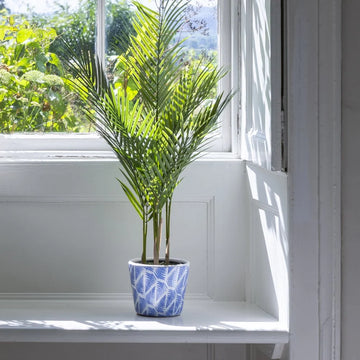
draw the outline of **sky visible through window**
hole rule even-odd
[[[13,14],[18,13],[26,13],[29,9],[34,12],[40,14],[45,14],[54,12],[58,7],[57,3],[70,8],[68,9],[74,10],[78,8],[79,0],[60,0],[62,1],[54,0],[5,0],[5,7],[9,9]]]
[[[185,45],[190,49],[194,49],[198,54],[202,51],[206,51],[214,53],[217,49],[217,0],[191,0],[187,16],[190,19],[188,28],[183,31],[183,37],[189,38]],[[86,6],[86,0],[0,0],[0,9],[4,7],[11,14],[22,14],[26,16],[31,16],[38,15],[44,17],[48,16],[50,17],[57,13],[65,11],[69,15],[78,11],[80,7]],[[151,8],[156,8],[158,0],[141,0],[139,1]],[[121,1],[111,0],[105,0],[107,6],[112,3],[121,3]],[[131,1],[126,2],[131,4]],[[88,3],[95,1],[93,0]]]
[[[12,13],[22,13],[26,12],[29,8],[33,11],[37,13],[49,13],[53,12],[57,4],[62,4],[63,6],[67,6],[71,9],[75,10],[78,7],[79,1],[77,0],[23,0],[5,0],[5,6],[10,9]],[[194,0],[190,2],[197,6],[215,7],[217,0]],[[155,0],[143,0],[139,1],[150,7],[155,7]]]

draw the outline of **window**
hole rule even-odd
[[[58,80],[58,84],[51,87],[44,75],[32,70],[38,70],[38,63],[20,72],[17,79],[14,75],[12,80],[16,85],[11,93],[7,94],[10,115],[2,112],[3,118],[0,139],[2,151],[12,151],[14,157],[24,151],[31,153],[40,150],[45,157],[51,156],[51,152],[69,152],[83,156],[93,156],[96,152],[102,156],[107,156],[111,154],[103,141],[81,117],[77,111],[76,97],[66,90],[66,84],[56,77],[58,72],[57,65],[58,42],[55,38],[55,32],[71,42],[81,36],[94,43],[100,56],[106,61],[110,69],[116,56],[111,45],[117,41],[116,34],[128,28],[132,9],[127,1],[96,0],[60,1],[47,0],[46,7],[40,2],[29,0],[18,2],[8,0],[3,3],[2,17],[3,31],[12,21],[18,24],[16,32],[12,34],[13,38],[19,39],[18,32],[26,33],[20,27],[29,27],[25,21],[35,25],[35,32],[42,29],[44,36],[48,36],[47,42],[41,44],[44,64],[42,70],[51,65],[54,74],[52,81]],[[205,55],[215,57],[221,66],[233,69],[220,85],[220,90],[238,89],[238,65],[238,31],[231,30],[238,25],[238,1],[193,0],[188,8],[189,26],[181,36],[190,38],[184,43],[186,49],[191,56],[198,57]],[[238,99],[234,99],[233,106],[226,109],[222,117],[220,130],[211,151],[224,152],[236,152],[238,116]],[[7,38],[3,38],[3,50],[9,42]],[[143,0],[151,7],[155,1]],[[23,88],[25,94],[17,90],[20,84]],[[23,42],[33,41],[24,37]],[[35,93],[32,84],[37,84]],[[1,71],[6,75],[6,68]],[[27,14],[14,16],[12,14]]]

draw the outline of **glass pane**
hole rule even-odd
[[[71,75],[64,72],[60,58],[62,50],[60,45],[59,36],[63,37],[69,44],[75,44],[76,40],[80,38],[86,39],[93,47],[95,42],[96,0],[0,0],[0,133],[27,132],[87,132],[92,130],[87,120],[81,117],[78,106],[79,102],[75,94],[71,93],[66,81]]]
[[[185,63],[189,61],[198,61],[200,59],[206,62],[210,60],[216,65],[218,62],[218,49],[217,0],[191,0],[184,13],[185,21],[185,25],[178,32],[174,41],[180,41],[184,40],[182,61]],[[106,29],[105,34],[106,62],[108,70],[109,79],[113,81],[116,89],[123,89],[126,82],[127,94],[131,96],[132,88],[119,61],[119,55],[125,54],[129,41],[129,36],[135,33],[132,23],[134,16],[135,8],[130,1],[106,0]],[[152,9],[157,10],[159,0],[137,0]],[[214,88],[213,95],[218,90]],[[136,92],[132,92],[135,97]]]
[[[184,44],[186,50],[189,54],[189,58],[198,58],[204,56],[214,59],[217,63],[218,38],[217,29],[217,0],[191,0],[187,11],[185,14],[188,26],[182,32],[181,37],[187,39]]]
[[[186,26],[181,29],[178,34],[177,40],[186,39],[184,44],[185,61],[202,57],[208,57],[217,62],[218,43],[217,24],[217,0],[191,0],[184,14],[187,21]],[[116,61],[116,55],[119,55],[126,48],[128,34],[132,32],[131,21],[134,9],[129,1],[106,0],[106,49],[108,63],[110,68]],[[140,0],[139,2],[153,9],[156,9],[157,0]],[[122,40],[123,46],[118,46]],[[122,39],[119,39],[120,35]]]

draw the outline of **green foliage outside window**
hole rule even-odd
[[[49,50],[52,43],[57,36],[55,29],[45,26],[41,27],[35,26],[22,16],[4,15],[1,18],[0,31],[0,132],[4,133],[19,132],[63,132],[68,131],[73,132],[88,131],[89,126],[79,114],[76,103],[76,96],[70,92],[66,84],[67,75],[63,74],[61,63],[57,55]]]
[[[31,13],[26,16],[22,15],[9,15],[4,8],[0,13],[0,133],[25,132],[87,132],[93,130],[92,126],[82,114],[79,108],[80,104],[76,94],[71,91],[67,85],[71,75],[64,73],[60,59],[61,55],[60,37],[75,47],[79,38],[85,39],[90,46],[94,47],[95,40],[96,0],[82,0],[77,11],[71,12],[69,8],[58,5],[59,9],[52,16]],[[123,37],[131,31],[131,11],[125,1],[109,4],[107,10],[110,21],[107,29],[109,42],[116,42],[115,34],[122,34]]]
[[[26,15],[9,15],[5,0],[0,0],[0,133],[27,132],[84,132],[93,131],[93,127],[84,117],[80,107],[84,105],[68,85],[72,78],[71,74],[64,72],[60,58],[64,57],[62,43],[64,41],[75,49],[80,38],[90,48],[94,49],[96,33],[96,18],[97,0],[80,0],[76,11],[58,2],[54,12],[50,14],[39,14],[29,10]],[[126,92],[131,99],[136,96],[135,86],[120,65],[129,44],[130,35],[135,34],[132,22],[134,14],[127,0],[106,1],[106,28],[107,58],[108,62],[107,75],[117,91],[123,92],[124,78],[128,78]],[[181,60],[185,62],[189,59],[199,59],[204,57],[196,42],[196,48],[185,46],[187,56]],[[216,57],[216,51],[206,42],[206,57]],[[200,31],[195,24],[190,30],[196,35]],[[215,96],[216,91],[215,87],[211,95]],[[188,32],[182,36],[189,36]]]
[[[63,131],[69,125],[76,130],[75,118],[72,118],[71,110],[68,106],[69,102],[65,84],[62,78],[57,75],[61,70],[61,65],[56,54],[49,52],[49,46],[57,35],[55,30],[49,27],[34,27],[25,18],[14,16],[2,16],[0,26],[0,130],[4,133],[19,131]]]

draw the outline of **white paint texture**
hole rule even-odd
[[[291,360],[306,359],[336,360],[340,359],[340,202],[340,81],[341,77],[340,68],[340,1],[336,0],[327,1],[317,0],[302,1],[290,0],[287,4],[288,79],[287,83],[288,95],[289,146],[289,228],[290,262],[290,345],[289,356]]]
[[[343,223],[342,230],[342,249],[343,253],[342,272],[342,336],[341,340],[342,354],[341,360],[357,360],[359,356],[360,310],[360,288],[359,284],[360,270],[359,256],[360,252],[360,223],[359,219],[360,185],[360,171],[359,160],[360,144],[358,139],[360,130],[360,103],[359,99],[360,87],[360,74],[359,70],[360,56],[360,44],[358,40],[359,28],[358,15],[360,11],[360,3],[347,0],[342,0],[342,15],[342,134],[342,219]]]

